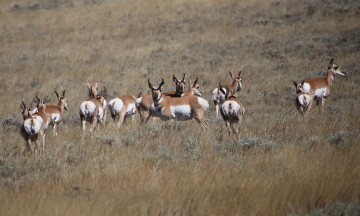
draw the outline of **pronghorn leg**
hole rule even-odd
[[[53,131],[53,135],[55,136],[59,135],[57,133],[57,125],[60,123],[56,122],[58,123],[54,123]]]
[[[42,153],[45,154],[45,138],[46,134],[44,133],[42,133]]]
[[[229,121],[225,121],[225,123],[229,133],[229,136],[231,136],[231,130],[232,132],[231,126]]]
[[[90,130],[92,132],[95,128],[97,125],[97,115],[94,115],[90,118],[92,118]]]
[[[85,133],[86,125],[86,120],[84,116],[80,114],[80,118],[82,126],[83,133],[84,131]]]
[[[205,131],[209,129],[209,126],[207,122],[205,121],[204,114],[203,112],[199,112],[201,113],[196,113],[198,114],[194,115],[195,120],[200,124]]]
[[[309,113],[313,105],[315,97],[312,97],[310,101],[308,106],[307,107],[305,111],[305,116]]]
[[[218,103],[214,101],[216,112],[216,116],[220,115],[219,114],[219,104]]]
[[[120,128],[121,124],[123,123],[126,112],[122,111],[121,111],[119,115],[119,121],[117,123],[117,128]]]
[[[108,109],[104,109],[103,120],[102,118],[103,123],[102,121],[103,124],[104,129],[106,125],[106,124],[107,110]]]
[[[32,146],[31,141],[30,137],[29,139],[28,137],[27,144],[29,147],[32,153],[36,152],[35,151],[34,146]]]
[[[324,95],[321,99],[321,112],[324,112],[324,106],[326,99],[326,98]]]

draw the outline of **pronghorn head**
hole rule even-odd
[[[31,109],[32,104],[31,102],[30,107],[26,106],[26,105],[23,100],[20,105],[20,107],[22,111],[22,115],[24,120],[26,119],[31,118],[32,114]]]
[[[161,82],[158,87],[157,85],[155,88],[151,83],[149,78],[148,81],[148,85],[151,91],[153,100],[157,102],[158,101],[162,98],[162,86],[165,84],[164,81],[163,77]]]
[[[242,84],[241,82],[242,80],[240,76],[242,72],[243,71],[239,71],[239,73],[235,76],[234,77],[232,73],[231,72],[230,70],[229,73],[230,75],[233,80],[233,81],[230,86],[229,88],[231,88],[228,90],[232,91],[237,92],[241,90],[242,88]]]
[[[58,99],[58,105],[66,110],[68,110],[67,98],[66,100],[65,95],[65,89],[62,93],[61,98],[57,92],[56,90],[55,93]]]
[[[89,91],[89,97],[91,98],[95,98],[98,94],[98,85],[99,85],[97,81],[94,85],[92,85],[88,83],[87,82],[87,86]]]
[[[38,96],[35,96],[33,100],[37,105],[38,112],[45,111],[46,109],[46,102],[47,104],[50,100],[47,95],[44,99],[45,100],[41,100]]]
[[[192,91],[193,95],[199,96],[201,97],[203,95],[201,91],[199,90],[200,86],[198,83],[198,78],[196,78],[194,82],[191,82],[190,78],[189,81],[189,89]]]
[[[300,82],[302,83],[298,83],[294,81],[293,82],[293,83],[296,89],[296,93],[304,93],[305,92],[303,86],[304,85],[304,81]]]
[[[341,72],[338,68],[338,65],[334,63],[334,59],[333,57],[330,61],[329,65],[328,66],[328,73],[330,70],[333,76],[335,75],[339,75],[343,76],[347,74],[345,72]]]
[[[236,98],[237,98],[236,92],[235,90],[231,90],[228,88],[227,87],[225,92],[221,84],[221,80],[219,83],[219,91],[225,95],[225,99]]]
[[[176,86],[176,93],[180,95],[184,94],[185,90],[186,80],[185,76],[187,75],[184,72],[183,77],[181,80],[178,80],[175,76],[174,74],[173,77],[173,81],[175,82]]]

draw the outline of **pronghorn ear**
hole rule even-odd
[[[219,83],[219,88],[218,88],[220,92],[222,92],[225,96],[226,94],[226,93],[223,89],[222,85],[221,84],[221,80]]]
[[[60,98],[56,90],[55,89],[55,93],[58,99],[60,99]]]
[[[304,79],[301,83],[302,88],[303,86],[305,81]]]
[[[94,85],[96,89],[97,87],[98,89],[99,84],[97,81]]]
[[[153,85],[151,83],[149,78],[148,81],[148,85],[151,90],[153,89]]]
[[[232,79],[234,79],[233,75],[232,74],[230,70],[229,73]]]

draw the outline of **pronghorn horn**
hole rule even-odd
[[[234,79],[232,74],[230,70],[229,73],[232,79]]]
[[[50,102],[50,100],[47,95],[44,99],[43,103],[45,104],[46,103]]]
[[[24,110],[26,109],[26,105],[23,100],[20,105],[21,109]]]
[[[62,98],[65,98],[65,90],[63,90],[62,94]]]
[[[178,80],[175,75],[174,73],[173,78],[173,80],[176,84],[178,81]]]
[[[241,69],[238,74],[238,76],[239,78],[242,72]]]
[[[219,91],[221,91],[225,96],[226,94],[226,93],[223,89],[222,85],[221,84],[221,80],[219,83]]]
[[[139,92],[137,96],[137,98],[140,98],[142,96],[142,92]]]
[[[297,88],[298,84],[297,85],[296,81],[293,81],[294,86]]]
[[[186,73],[184,73],[183,76],[182,80],[181,81],[181,82],[185,82],[186,80],[185,79]]]
[[[41,100],[37,97],[39,96],[35,96],[33,99],[33,100],[37,105],[40,101]]]
[[[162,80],[158,88],[159,89],[163,88],[162,87],[165,83],[163,77]]]
[[[57,91],[55,89],[55,93],[58,99],[60,99],[60,98]]]
[[[153,89],[153,85],[151,83],[149,78],[148,81],[148,85],[150,89]]]
[[[334,58],[331,58],[330,63],[328,64],[333,64],[334,60]]]
[[[194,85],[196,85],[198,81],[198,77],[197,77],[194,82]]]

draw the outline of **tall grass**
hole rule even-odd
[[[360,190],[359,135],[359,78],[357,64],[360,54],[359,4],[339,1],[199,1],[75,1],[5,1],[0,2],[0,69],[2,77],[0,81],[0,132],[0,190],[0,215],[245,215],[358,214]],[[139,116],[116,129],[112,121],[108,120],[107,126],[92,134],[81,134],[78,106],[86,97],[86,83],[98,81],[109,90],[109,99],[122,95],[148,91],[147,78],[151,78],[156,84],[164,76],[166,92],[173,90],[172,74],[179,76],[185,72],[192,78],[199,77],[204,98],[212,102],[210,93],[220,80],[227,83],[229,70],[235,72],[241,70],[244,88],[238,95],[246,108],[240,141],[234,142],[228,135],[222,119],[215,116],[215,108],[211,105],[206,117],[212,130],[205,132],[194,122],[150,121],[143,127],[138,126]],[[45,155],[37,157],[28,153],[18,132],[22,120],[19,107],[21,99],[28,103],[36,95],[49,95],[56,104],[54,90],[65,90],[70,110],[64,113],[64,122],[58,127],[59,138],[47,132]],[[325,112],[321,114],[315,106],[307,118],[302,118],[295,110],[293,80],[298,81],[311,77],[322,76],[331,57],[349,77],[335,77],[330,96],[325,105]]]

